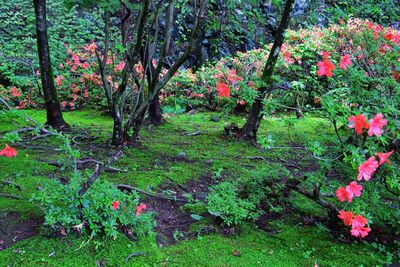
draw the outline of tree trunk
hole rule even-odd
[[[272,81],[272,77],[274,70],[279,54],[282,45],[284,40],[284,33],[288,26],[291,18],[290,14],[292,11],[296,0],[287,0],[282,17],[273,46],[269,54],[268,60],[264,69],[262,78],[267,86],[271,86]],[[263,100],[268,92],[273,89],[266,87],[262,87],[259,89],[258,96],[254,102],[245,124],[241,130],[240,139],[256,142],[256,135],[261,121],[263,117]]]
[[[161,106],[158,94],[153,101],[151,103],[149,107],[149,120],[151,124],[156,125],[161,125],[163,122]]]
[[[113,133],[112,138],[111,145],[115,147],[119,147],[119,146],[123,145],[123,133],[124,133],[122,125],[122,120],[120,114],[114,114],[113,117],[114,122],[113,125]]]
[[[34,5],[35,9],[38,52],[43,92],[46,105],[47,115],[47,120],[46,124],[58,129],[68,128],[69,126],[64,120],[61,112],[60,103],[57,94],[52,71],[50,54],[47,33],[46,10],[46,0],[33,0]]]

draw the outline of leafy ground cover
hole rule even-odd
[[[205,215],[202,205],[186,205],[176,200],[190,195],[197,200],[204,199],[204,194],[209,192],[209,187],[223,180],[229,181],[245,177],[253,177],[255,171],[265,172],[282,166],[290,172],[300,171],[292,166],[302,159],[300,172],[312,172],[316,170],[311,159],[304,152],[295,148],[318,138],[322,142],[329,142],[334,136],[334,130],[326,120],[306,115],[303,119],[294,119],[289,115],[265,120],[259,134],[260,138],[270,135],[274,141],[274,149],[258,149],[222,134],[224,126],[232,123],[243,124],[243,117],[220,117],[215,113],[194,113],[170,117],[167,123],[160,127],[146,126],[141,136],[141,145],[124,150],[124,156],[113,166],[125,172],[106,172],[99,178],[118,184],[129,185],[146,192],[143,196],[149,210],[155,212],[157,225],[155,234],[135,242],[121,232],[115,240],[99,237],[92,239],[71,234],[64,236],[40,227],[43,216],[42,211],[28,199],[47,181],[67,179],[69,170],[51,162],[61,162],[62,152],[56,150],[59,141],[48,136],[36,139],[24,150],[24,142],[19,142],[19,157],[7,159],[0,156],[0,175],[21,188],[8,185],[1,188],[1,193],[19,196],[21,199],[0,198],[0,249],[0,266],[95,266],[299,266],[311,266],[317,262],[321,266],[380,266],[388,260],[393,261],[389,252],[390,248],[376,243],[373,239],[363,242],[345,239],[346,229],[329,230],[321,224],[325,212],[312,202],[296,194],[291,194],[282,211],[265,214],[254,223],[250,222],[234,227],[223,226],[214,216]],[[110,150],[107,144],[111,134],[112,120],[92,110],[85,110],[65,113],[66,119],[75,127],[74,131],[93,137],[93,139],[75,139],[74,146],[79,147],[83,158],[107,156]],[[20,129],[20,125],[8,117],[0,117],[0,132]],[[44,111],[28,111],[29,115],[40,123],[44,117]],[[19,242],[13,242],[30,236],[32,237]],[[6,143],[0,140],[2,146]]]

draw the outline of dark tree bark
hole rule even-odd
[[[163,122],[161,106],[158,94],[153,101],[151,103],[149,107],[149,120],[151,124],[156,125],[161,125]]]
[[[247,140],[256,143],[256,135],[261,121],[263,117],[263,101],[268,92],[272,91],[271,85],[273,72],[284,40],[284,32],[288,27],[291,17],[291,13],[295,4],[295,0],[287,0],[285,6],[284,10],[274,43],[269,55],[266,65],[264,69],[262,78],[266,86],[259,88],[258,96],[253,104],[247,120],[241,131],[240,139]]]
[[[46,0],[33,0],[34,5],[35,9],[36,23],[36,27],[38,51],[42,85],[44,97],[46,105],[47,115],[47,120],[46,124],[58,129],[68,128],[69,126],[64,120],[61,111],[60,103],[58,98],[53,76],[47,33],[46,10]]]

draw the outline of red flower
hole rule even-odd
[[[364,115],[360,114],[356,116],[351,116],[350,115],[349,120],[351,123],[348,127],[350,128],[354,128],[357,134],[361,134],[363,133],[363,129],[369,129],[370,125],[367,123],[366,118]]]
[[[377,153],[377,155],[379,159],[379,166],[386,162],[389,157],[391,156],[392,153],[393,155],[394,150],[391,151],[387,153]]]
[[[364,217],[362,215],[358,215],[354,217],[352,224],[353,227],[364,227],[368,222],[368,220]]]
[[[116,201],[112,202],[112,207],[115,211],[116,210],[119,208],[120,202],[119,201]]]
[[[359,173],[357,177],[358,181],[362,180],[363,177],[365,179],[363,180],[369,181],[379,165],[378,161],[376,161],[375,157],[372,156],[366,161],[360,165],[358,169]]]
[[[291,64],[295,62],[295,58],[294,60],[291,56],[291,53],[290,52],[286,52],[284,56],[285,60],[287,64],[285,65],[290,64]]]
[[[345,71],[351,64],[350,56],[351,55],[348,54],[344,55],[342,58],[341,56],[340,68],[344,69]]]
[[[5,157],[9,158],[17,156],[18,153],[16,149],[11,147],[7,145],[6,146],[3,150],[0,151],[0,156],[7,156]]]
[[[380,113],[370,120],[370,127],[368,133],[369,136],[371,136],[375,135],[379,137],[382,133],[382,128],[387,125],[387,120],[385,119],[383,119],[383,115]]]
[[[227,84],[226,84],[222,82],[221,82],[217,85],[216,89],[218,93],[219,96],[221,97],[230,98],[230,89]]]
[[[336,196],[337,196],[339,201],[342,202],[344,201],[351,202],[353,197],[352,193],[348,191],[344,188],[343,187],[339,187],[339,188],[336,192]]]
[[[324,51],[322,54],[322,55],[324,59],[328,59],[330,57],[330,53],[328,51]]]
[[[355,215],[351,212],[347,212],[343,210],[340,210],[339,213],[338,217],[343,220],[344,225],[348,226],[352,225],[353,220],[354,216]]]
[[[19,97],[21,96],[21,92],[19,91],[18,90],[16,86],[15,86],[11,88],[10,87],[10,91],[13,97]]]
[[[233,84],[237,82],[237,81],[241,81],[244,79],[236,74],[236,70],[235,69],[233,70],[229,70],[228,78],[227,79]]]
[[[147,207],[146,204],[142,203],[140,205],[136,207],[136,216],[138,216],[145,210],[146,210]]]
[[[357,184],[358,183],[354,181],[352,182],[347,186],[346,187],[346,191],[350,192],[352,196],[353,195],[357,197],[360,197],[361,196],[362,186]]]
[[[322,61],[319,61],[318,64],[319,70],[318,68],[317,74],[318,76],[322,76],[325,75],[328,77],[332,77],[333,75],[333,70],[335,70],[335,66],[333,63],[332,64],[328,58],[326,58]]]

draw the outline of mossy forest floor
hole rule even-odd
[[[66,157],[55,151],[43,149],[44,146],[57,148],[57,141],[50,138],[36,139],[38,149],[18,147],[19,157],[8,159],[0,156],[0,176],[2,180],[9,180],[22,186],[22,190],[9,186],[0,189],[0,193],[18,195],[21,199],[0,198],[0,248],[5,247],[3,237],[12,246],[0,251],[0,266],[314,266],[315,262],[320,266],[382,266],[387,257],[370,243],[342,242],[319,223],[307,223],[307,218],[298,214],[313,216],[323,215],[324,211],[310,201],[295,194],[291,195],[291,203],[299,212],[287,212],[283,215],[262,217],[257,223],[248,223],[234,229],[233,233],[220,229],[208,218],[198,221],[193,220],[190,215],[193,211],[184,210],[179,203],[144,196],[151,210],[158,211],[158,226],[154,236],[132,242],[122,232],[116,240],[97,238],[92,240],[74,235],[57,237],[41,225],[42,211],[28,200],[44,180],[52,179],[66,179],[68,173],[45,162],[58,161]],[[146,126],[141,133],[141,145],[124,150],[124,156],[113,165],[128,172],[104,173],[100,179],[107,179],[115,183],[131,185],[146,191],[179,198],[184,192],[198,194],[198,198],[204,198],[201,193],[206,192],[208,187],[222,179],[232,179],[272,168],[277,163],[299,162],[298,154],[286,147],[317,140],[329,141],[334,134],[328,123],[322,119],[311,117],[296,120],[288,116],[263,120],[260,137],[270,134],[276,142],[274,146],[282,148],[264,151],[222,135],[225,124],[234,122],[240,125],[245,121],[240,117],[223,118],[216,122],[210,119],[218,114],[209,113],[182,114],[169,118],[163,126],[157,127]],[[64,113],[66,120],[78,130],[87,131],[97,139],[87,141],[76,138],[77,143],[84,144],[83,157],[102,158],[111,150],[106,145],[111,133],[112,125],[111,119],[91,110]],[[0,117],[0,132],[18,129],[24,126]],[[28,111],[29,115],[42,123],[45,116],[44,111]],[[0,141],[0,145],[4,147],[4,141]]]

